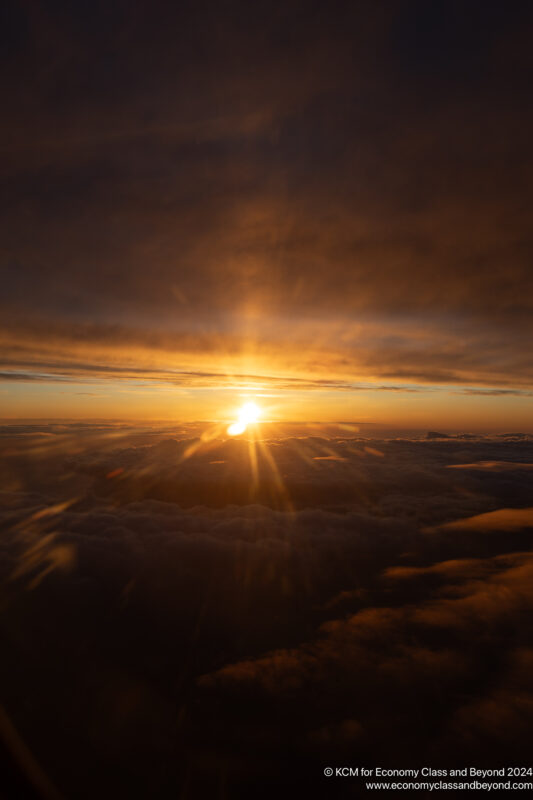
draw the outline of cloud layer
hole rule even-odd
[[[231,2],[223,6],[209,2],[162,7],[94,4],[80,16],[60,1],[40,11],[12,1],[6,23],[5,96],[2,142],[8,185],[2,217],[2,370],[41,373],[83,376],[88,364],[113,371],[124,365],[150,379],[150,370],[202,368],[206,375],[222,363],[222,372],[301,377],[467,384],[532,389],[533,367],[523,344],[531,334],[531,239],[527,202],[531,168],[530,142],[528,9],[503,10],[499,4],[413,3],[385,11],[370,3],[337,3],[329,14],[317,5]]]
[[[527,757],[532,704],[531,681],[531,482],[532,441],[526,436],[379,439],[360,434],[282,435],[262,441],[268,455],[258,455],[259,486],[249,495],[254,479],[247,442],[198,436],[196,428],[185,426],[171,438],[165,429],[77,425],[4,427],[1,572],[4,705],[10,720],[51,782],[65,795],[115,797],[208,796],[223,782],[230,797],[270,794],[301,782],[311,791],[319,785],[324,764],[358,759],[371,765],[482,763],[490,765]],[[504,468],[478,469],[487,460]]]

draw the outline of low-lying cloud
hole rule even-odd
[[[206,793],[224,779],[236,798],[262,786],[268,792],[296,779],[290,763],[304,767],[310,784],[319,779],[322,762],[353,757],[353,748],[368,764],[513,759],[526,754],[532,694],[527,668],[533,648],[528,620],[533,610],[531,544],[531,472],[519,468],[533,459],[530,437],[370,438],[364,434],[277,435],[259,444],[255,479],[247,441],[205,437],[193,426],[182,426],[178,437],[159,427],[45,425],[4,427],[1,573],[4,705],[12,723],[52,782],[68,796],[116,796],[176,796],[201,768]],[[474,465],[485,460],[517,464],[517,470],[478,470]],[[87,784],[80,789],[79,778],[91,761]],[[463,461],[465,469],[448,469]]]

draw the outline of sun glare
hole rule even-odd
[[[253,402],[246,402],[240,409],[238,413],[238,420],[230,425],[227,430],[228,434],[234,436],[244,433],[248,425],[256,423],[261,413],[261,409]]]

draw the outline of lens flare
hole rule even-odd
[[[227,432],[229,435],[234,436],[244,433],[248,425],[256,423],[261,413],[261,409],[253,402],[246,402],[240,409],[238,413],[238,421],[232,424],[228,427]]]

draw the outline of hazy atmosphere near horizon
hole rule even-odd
[[[533,7],[530,3],[444,0],[269,0],[4,0],[0,23],[2,210],[0,226],[0,791],[1,800],[243,800],[247,798],[392,796],[394,780],[409,798],[476,791],[473,780],[525,792],[533,790],[533,378],[532,71]]]

